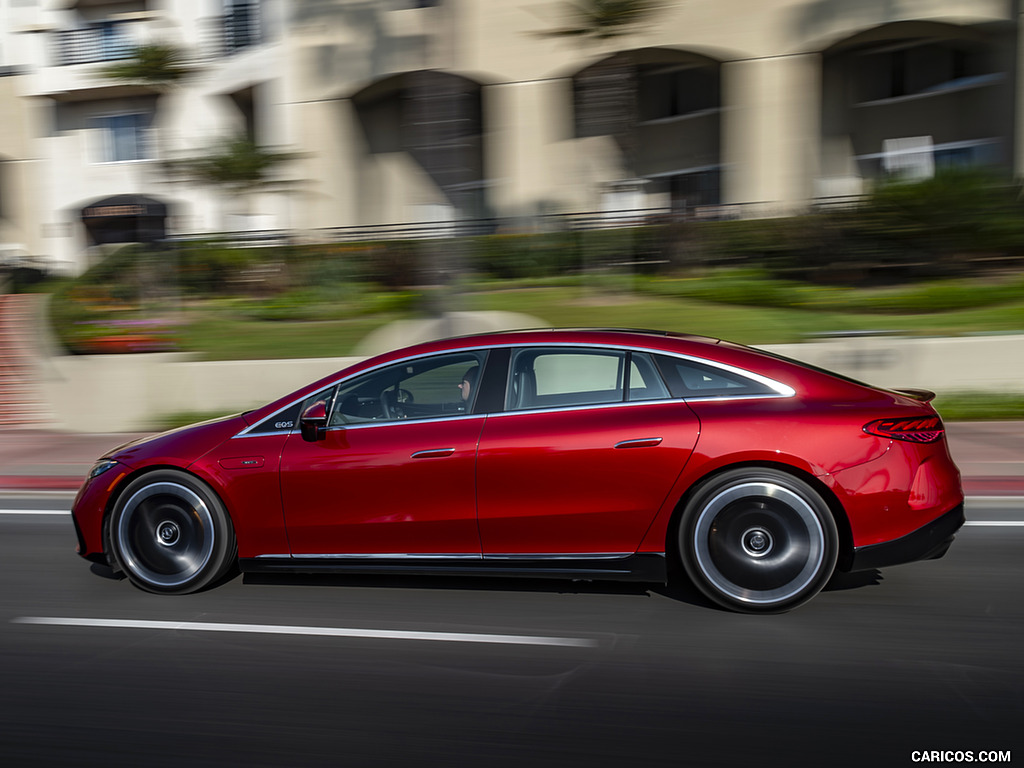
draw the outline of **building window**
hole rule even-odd
[[[717,68],[706,66],[649,66],[640,69],[638,85],[639,119],[645,121],[678,117],[707,110],[717,109],[720,105],[720,86]]]
[[[721,172],[719,168],[674,175],[669,178],[669,185],[672,210],[679,213],[690,213],[704,206],[716,206],[721,204]]]
[[[95,123],[101,134],[99,162],[122,162],[148,159],[150,157],[148,137],[149,115],[137,113],[128,114],[110,115],[96,118]]]
[[[889,49],[866,51],[855,72],[858,101],[867,103],[943,92],[955,89],[985,85],[1000,80],[1000,75],[991,71],[990,64],[982,53],[939,43],[904,42]]]

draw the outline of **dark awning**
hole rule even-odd
[[[85,222],[94,219],[150,216],[167,217],[167,205],[157,200],[143,195],[133,194],[123,194],[102,199],[91,203],[82,210],[82,217]]]
[[[163,202],[144,195],[134,194],[122,194],[94,201],[83,208],[81,212],[82,220],[91,239],[97,244],[129,242],[150,242],[162,239],[166,236],[165,220],[167,215],[167,206]]]

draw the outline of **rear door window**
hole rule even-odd
[[[622,402],[624,398],[624,380],[627,352],[614,350],[530,349],[516,351],[513,358],[506,406],[511,410],[576,406]]]

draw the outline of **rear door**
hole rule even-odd
[[[482,431],[477,461],[477,501],[483,556],[574,555],[630,554],[635,551],[689,457],[698,437],[698,421],[685,403],[672,399],[648,354],[623,350],[549,347],[513,350],[505,412],[490,415]]]

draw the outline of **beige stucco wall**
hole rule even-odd
[[[593,140],[572,140],[571,92],[568,78],[584,67],[619,50],[660,47],[705,54],[724,64],[721,163],[724,170],[724,203],[744,203],[746,215],[774,215],[799,209],[816,195],[861,191],[850,165],[822,173],[820,137],[821,52],[835,43],[888,23],[915,20],[968,26],[1010,21],[1012,9],[1009,0],[871,0],[842,4],[831,0],[723,0],[714,3],[668,2],[653,22],[613,41],[592,43],[544,34],[570,22],[557,3],[544,4],[515,0],[456,0],[445,7],[418,11],[419,17],[434,19],[452,42],[432,64],[475,77],[485,85],[485,122],[492,142],[487,151],[491,200],[500,215],[519,215],[546,200],[565,210],[599,207],[598,187],[621,176],[613,151]],[[849,152],[843,144],[832,141],[833,165]],[[672,142],[672,127],[652,129],[666,145]],[[679,169],[704,165],[683,155],[676,160]],[[550,158],[575,157],[557,177],[551,169],[563,169]],[[686,129],[680,124],[676,129],[682,139]]]
[[[708,158],[710,120],[686,120],[642,127],[645,139],[641,173],[664,173],[716,164],[722,165],[724,202],[743,203],[745,215],[775,215],[805,206],[815,195],[860,191],[850,143],[842,135],[821,138],[822,52],[861,33],[884,35],[887,24],[939,22],[987,32],[1016,25],[1011,0],[764,0],[668,1],[652,22],[612,41],[594,42],[545,34],[568,23],[557,0],[449,0],[437,7],[416,9],[399,0],[336,0],[327,4],[269,0],[263,2],[268,39],[252,50],[198,61],[192,77],[160,101],[161,145],[171,152],[194,155],[238,127],[240,118],[229,97],[234,90],[256,86],[259,138],[305,155],[287,173],[301,182],[291,194],[232,201],[208,187],[163,184],[154,163],[100,164],[89,158],[90,139],[85,128],[54,133],[0,125],[0,157],[33,158],[14,182],[26,192],[13,224],[32,251],[84,267],[84,236],[74,216],[83,203],[110,194],[141,191],[173,202],[179,231],[202,232],[224,227],[228,214],[246,212],[270,226],[304,230],[406,221],[418,205],[438,202],[439,192],[416,164],[405,158],[371,154],[350,100],[365,87],[400,72],[426,67],[459,74],[481,85],[485,136],[484,174],[494,215],[515,217],[544,210],[582,211],[600,209],[602,185],[623,178],[612,143],[573,138],[571,78],[581,69],[618,51],[657,48],[703,55],[721,63],[724,94],[718,158]],[[49,3],[9,10],[22,25],[35,24],[35,34],[7,33],[7,48],[31,74],[23,78],[0,78],[0,105],[27,105],[24,96],[97,99],[95,65],[52,66],[49,32],[74,26],[70,4]],[[219,3],[167,0],[139,27],[141,37],[196,44],[202,24],[224,9]],[[1024,107],[1018,98],[1007,154],[1024,173]],[[999,62],[1000,71],[1024,76],[1023,59]]]
[[[38,111],[35,106],[20,99],[21,76],[0,77],[0,105],[3,117],[0,121],[0,252],[0,258],[23,255],[36,256],[42,254],[41,212],[38,179],[39,163],[31,142],[38,129]]]

